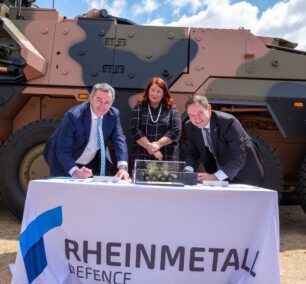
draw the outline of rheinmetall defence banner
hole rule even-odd
[[[235,185],[224,188],[199,186],[178,188],[135,185],[125,182],[115,184],[109,183],[99,183],[88,180],[76,180],[54,179],[56,180],[34,181],[30,183],[20,237],[20,247],[15,264],[12,283],[101,283],[124,284],[180,284],[215,283],[280,283],[279,258],[279,238],[277,194],[269,190],[252,187]]]

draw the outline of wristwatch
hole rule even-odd
[[[120,165],[118,168],[118,169],[122,169],[126,171],[128,170],[128,167],[125,165]]]

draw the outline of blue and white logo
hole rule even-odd
[[[22,254],[24,262],[26,272],[29,283],[32,283],[43,271],[47,266],[47,262],[43,236],[47,233],[52,229],[62,225],[62,208],[63,207],[59,206],[44,212],[41,214],[29,224],[25,230],[20,237],[20,247]]]

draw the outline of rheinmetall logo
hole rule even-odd
[[[62,207],[61,206],[48,210],[41,214],[29,224],[25,230],[20,237],[20,247],[22,254],[26,271],[28,282],[31,283],[39,276],[47,265],[47,261],[43,237],[47,233],[52,229],[62,225]]]
[[[23,258],[25,273],[22,274],[22,281],[14,282],[19,284],[36,282],[49,284],[61,281],[67,283],[124,283],[147,283],[143,280],[148,278],[148,283],[170,283],[174,279],[179,279],[178,283],[203,283],[202,278],[213,279],[229,279],[223,282],[244,283],[254,283],[253,279],[257,277],[263,279],[257,270],[262,264],[258,265],[261,254],[259,248],[239,245],[235,246],[218,242],[218,245],[207,246],[204,241],[195,243],[189,242],[185,243],[185,238],[178,242],[164,242],[159,238],[144,238],[137,242],[134,237],[123,236],[116,231],[112,231],[113,227],[108,227],[110,235],[95,231],[96,226],[88,226],[86,232],[76,235],[71,235],[74,230],[65,233],[66,226],[63,222],[62,207],[60,206],[43,213],[30,223],[20,237],[20,254]],[[61,249],[54,252],[48,246],[51,238]],[[53,273],[54,263],[58,254],[61,263],[55,263],[61,274]],[[47,234],[53,228],[57,229]],[[93,231],[97,236],[92,236]],[[189,279],[196,279],[194,282]]]

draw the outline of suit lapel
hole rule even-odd
[[[103,129],[104,139],[107,140],[108,140],[109,134],[110,136],[110,131],[112,123],[113,118],[112,120],[111,108],[103,117]]]
[[[215,154],[217,154],[218,146],[218,128],[217,119],[214,112],[212,110],[212,113],[210,121],[210,132],[211,136],[212,144],[214,151]]]
[[[88,101],[88,104],[86,106],[84,116],[84,122],[86,137],[86,141],[89,141],[91,126],[91,116],[90,105]]]

